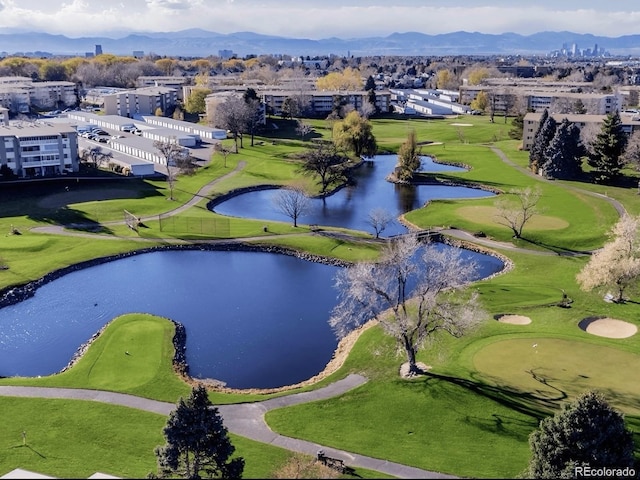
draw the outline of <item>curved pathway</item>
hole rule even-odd
[[[323,446],[319,444],[280,435],[272,431],[265,422],[264,415],[268,410],[332,397],[340,395],[365,383],[367,379],[361,375],[351,374],[344,378],[320,389],[253,403],[223,405],[217,406],[225,425],[230,432],[256,441],[315,456],[318,450],[322,449],[327,456],[343,460],[344,464],[351,467],[359,467],[377,471],[399,478],[434,479],[448,479],[457,477],[421,469]],[[83,389],[40,387],[8,386],[0,386],[0,396],[70,399],[100,402],[129,407],[163,415],[168,415],[177,406],[172,403],[158,401],[126,394],[104,391]]]

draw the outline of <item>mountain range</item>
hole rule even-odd
[[[101,45],[103,52],[119,55],[131,55],[136,51],[164,56],[201,57],[218,54],[220,50],[229,50],[241,57],[251,54],[280,54],[297,56],[334,55],[345,56],[400,55],[404,56],[415,55],[433,56],[444,55],[544,55],[552,51],[576,44],[579,49],[594,49],[605,50],[615,56],[635,56],[640,54],[640,35],[629,35],[617,37],[606,37],[568,32],[542,32],[526,36],[515,33],[491,34],[461,31],[444,34],[432,35],[417,32],[395,33],[389,35],[363,38],[326,38],[318,40],[265,35],[249,32],[240,32],[224,34],[198,29],[190,29],[174,32],[135,33],[119,38],[109,38],[104,36],[71,38],[66,36],[35,32],[19,33],[0,30],[0,51],[9,54],[21,53],[40,56],[46,52],[53,55],[74,55],[85,56],[86,52],[95,53],[95,45]]]

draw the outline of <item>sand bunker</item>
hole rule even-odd
[[[578,323],[580,328],[588,333],[602,337],[613,338],[626,338],[635,334],[638,330],[637,326],[625,321],[609,318],[588,317]]]
[[[454,126],[466,127],[473,126],[473,124],[463,123],[452,123],[449,125]]]
[[[531,319],[528,317],[520,315],[508,314],[496,316],[496,320],[500,322],[505,323],[517,325],[526,325],[531,323]]]

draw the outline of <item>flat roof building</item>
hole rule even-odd
[[[48,176],[78,171],[78,152],[77,133],[71,125],[30,123],[0,126],[0,165],[7,165],[17,176],[25,178],[31,177]]]

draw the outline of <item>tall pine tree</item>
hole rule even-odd
[[[591,145],[591,151],[588,157],[588,164],[593,168],[593,177],[595,181],[602,183],[610,182],[619,176],[620,172],[624,165],[624,159],[623,154],[626,146],[627,138],[626,134],[623,130],[619,112],[617,112],[608,115],[603,122],[600,133],[596,137],[594,141]]]
[[[542,175],[547,178],[560,179],[576,179],[581,173],[581,159],[583,155],[583,150],[579,128],[565,117],[557,128],[556,133],[551,142],[543,153],[543,160],[539,172]]]
[[[555,135],[557,126],[557,122],[549,114],[546,108],[541,115],[539,126],[534,138],[534,140],[530,150],[529,159],[529,167],[534,173],[538,173],[538,170],[544,161],[543,154]]]
[[[177,475],[183,478],[241,478],[244,467],[244,459],[240,457],[229,461],[235,450],[228,436],[227,430],[217,409],[211,405],[206,389],[201,385],[194,387],[188,399],[180,399],[175,410],[171,412],[163,432],[167,444],[155,449],[158,462],[158,471],[161,478],[171,477]]]

